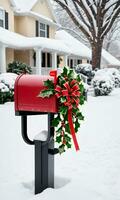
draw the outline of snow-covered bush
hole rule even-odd
[[[92,82],[94,89],[95,96],[109,95],[112,91],[114,88],[114,83],[110,76],[106,74],[105,75],[95,76],[93,80],[92,81]]]
[[[92,69],[92,65],[87,63],[83,63],[85,64],[80,64],[75,67],[76,74],[77,72],[79,74],[80,73],[86,76],[87,76],[88,80],[88,83],[91,81],[94,76],[94,73]]]
[[[107,75],[108,76],[113,80],[115,88],[116,87],[120,87],[120,73],[118,69],[114,68],[106,68],[98,70],[95,74],[95,76],[100,76]]]
[[[4,74],[0,74],[0,104],[2,104],[9,101],[13,101],[14,99],[14,86],[15,80],[17,77],[17,75],[12,73],[2,73]]]
[[[8,65],[8,69],[7,72],[15,73],[19,75],[22,73],[27,73],[31,74],[32,70],[31,67],[24,63],[22,63],[18,61],[13,61],[13,63],[9,63]]]

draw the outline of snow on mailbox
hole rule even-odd
[[[44,82],[46,80],[53,80],[54,83],[55,81],[55,77],[49,76],[32,75],[26,74],[24,74],[17,77],[15,84],[15,110],[16,112],[23,111],[41,112],[50,113],[56,113],[57,111],[57,103],[56,96],[52,96],[48,98],[42,98],[38,96],[39,92],[45,89]]]

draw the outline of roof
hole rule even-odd
[[[23,49],[28,49],[39,48],[45,51],[49,51],[47,52],[53,51],[57,52],[60,54],[65,54],[82,57],[86,58],[91,59],[91,51],[88,47],[83,44],[66,32],[64,31],[57,31],[56,35],[56,39],[45,38],[39,37],[26,37],[22,35],[12,32],[0,27],[0,44],[2,44],[10,48]],[[102,53],[102,59],[106,61],[108,65],[113,66],[120,66],[120,61],[118,60],[113,56],[105,50],[103,48]],[[63,39],[62,37],[63,35]]]
[[[120,66],[120,61],[108,52],[104,49],[102,51],[102,58],[106,61],[108,65],[113,66],[117,66],[115,67]]]
[[[14,9],[15,13],[21,13],[19,12],[24,13],[29,13],[29,11],[31,11],[34,6],[38,1],[43,1],[41,0],[10,0],[11,3]],[[47,3],[50,9],[52,15],[56,22],[57,22],[57,20],[52,6],[50,0],[46,0]]]
[[[58,40],[46,38],[38,37],[26,37],[16,33],[12,32],[9,31],[5,29],[0,27],[0,43],[10,48],[23,49],[28,49],[39,48],[46,51],[54,51],[60,53],[70,54],[71,52],[69,48],[62,42]]]
[[[31,10],[33,6],[37,3],[38,0],[10,0],[12,4],[15,9],[16,10],[23,11],[27,11]]]
[[[73,55],[76,55],[80,57],[91,59],[91,50],[86,46],[71,35],[65,31],[63,30],[59,30],[61,31],[57,31],[56,34],[55,38],[59,40],[64,42],[68,47],[69,48],[70,48],[73,53]]]

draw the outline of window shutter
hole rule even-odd
[[[9,28],[8,19],[8,12],[5,11],[5,29],[8,29]]]
[[[49,38],[49,25],[47,25],[47,38]]]
[[[39,23],[40,22],[36,21],[36,37],[40,36],[39,35]]]

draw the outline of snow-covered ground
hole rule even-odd
[[[58,155],[55,156],[55,189],[48,189],[38,195],[34,196],[34,148],[24,143],[21,136],[20,129],[20,117],[15,117],[13,104],[9,103],[0,106],[0,200],[57,200],[65,199],[74,200],[120,200],[120,123],[120,89],[116,89],[110,96],[102,97],[89,97],[88,101],[84,107],[85,121],[81,127],[79,141],[81,147],[81,151],[76,153],[74,149],[70,150],[63,155],[62,156]],[[32,133],[36,134],[41,130],[46,128],[46,117],[33,116],[29,118],[29,133],[31,138],[34,137]]]

